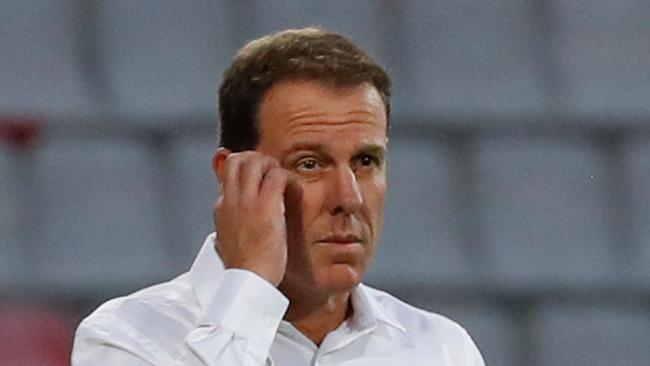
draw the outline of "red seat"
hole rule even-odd
[[[74,331],[73,320],[51,306],[43,304],[21,304],[17,303],[5,304],[0,304],[0,364],[16,366],[65,366],[70,365],[70,356]]]

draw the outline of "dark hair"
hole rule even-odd
[[[292,29],[265,36],[250,42],[240,49],[229,68],[224,72],[223,81],[219,90],[220,145],[233,151],[251,150],[257,146],[259,137],[257,118],[258,108],[267,90],[280,81],[305,78],[324,82],[337,87],[353,86],[367,82],[375,87],[380,94],[386,107],[386,115],[389,116],[390,78],[384,69],[380,66],[366,53],[344,36],[324,29],[310,27],[301,29]]]

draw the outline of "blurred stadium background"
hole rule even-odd
[[[206,235],[212,230],[211,209],[217,189],[210,170],[210,157],[216,146],[216,90],[222,72],[238,47],[257,36],[290,27],[320,25],[347,34],[376,56],[388,69],[394,80],[394,111],[390,133],[389,194],[384,239],[367,282],[386,289],[417,305],[447,315],[463,324],[475,338],[490,366],[595,366],[650,365],[650,3],[646,0],[557,0],[313,1],[182,1],[0,0],[0,338],[0,358],[8,365],[66,365],[75,324],[102,301],[169,278],[187,269]]]

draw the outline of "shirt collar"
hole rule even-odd
[[[373,326],[379,323],[385,324],[406,334],[406,328],[373,296],[369,293],[371,290],[363,284],[359,284],[353,291],[351,295],[353,309],[354,313],[352,320],[355,325],[361,329]]]
[[[207,236],[190,270],[190,281],[196,297],[202,309],[206,308],[214,293],[218,278],[221,276],[225,269],[224,265],[215,248],[216,233],[213,232]],[[355,325],[361,329],[373,326],[379,323],[385,324],[405,333],[406,329],[376,298],[369,293],[371,290],[363,284],[359,284],[352,292],[351,297],[353,309],[353,316],[352,320]]]
[[[190,269],[190,279],[193,290],[201,308],[206,309],[213,296],[219,278],[223,273],[225,269],[224,265],[221,259],[218,255],[215,247],[216,233],[213,232],[207,236],[199,252]]]

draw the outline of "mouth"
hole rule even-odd
[[[343,264],[347,266],[356,266],[363,257],[366,250],[362,237],[352,234],[331,234],[317,241],[317,245],[325,252],[332,264]]]
[[[335,235],[330,235],[318,241],[318,243],[328,244],[343,245],[362,244],[362,238],[353,234],[333,234]]]

